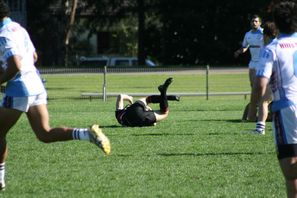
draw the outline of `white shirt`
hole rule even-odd
[[[3,63],[1,67],[6,71],[7,65],[7,59],[12,56],[16,56],[20,57],[21,67],[19,72],[15,75],[13,79],[9,80],[6,85],[6,89],[5,94],[8,96],[15,96],[19,97],[37,95],[45,91],[45,89],[34,65],[34,61],[33,54],[35,51],[35,49],[28,34],[26,30],[17,23],[13,22],[10,18],[5,18],[0,25],[0,59]]]
[[[256,75],[269,78],[273,95],[274,100],[272,108],[273,111],[276,111],[294,104],[297,104],[297,33],[293,33],[295,34],[287,35],[281,34],[280,37],[268,45],[266,47],[262,56],[261,57],[259,67]]]
[[[256,31],[253,31],[251,30],[247,32],[246,33],[243,40],[242,47],[246,48],[250,48],[249,49],[251,56],[251,62],[258,62],[260,58],[260,49],[264,46],[263,35],[263,30],[264,29],[260,28]],[[255,67],[255,64],[251,63],[248,65],[253,68]]]

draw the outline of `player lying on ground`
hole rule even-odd
[[[169,113],[168,100],[179,101],[179,96],[172,95],[168,96],[166,94],[168,86],[172,83],[172,78],[168,78],[164,83],[164,84],[159,86],[158,89],[160,91],[160,95],[151,95],[140,99],[133,103],[133,97],[125,94],[120,94],[117,98],[115,115],[118,122],[123,126],[137,127],[148,126],[154,126],[158,122],[167,118]],[[148,105],[150,103],[159,103],[161,109],[157,111],[152,110]],[[125,100],[130,103],[128,106],[124,107]]]

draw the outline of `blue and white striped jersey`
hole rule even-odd
[[[270,79],[271,88],[273,93],[273,98],[274,102],[272,108],[273,111],[276,111],[294,104],[297,104],[297,33],[289,35],[282,34],[276,39],[271,43],[265,47],[264,52],[261,57],[259,67],[257,71],[257,76],[266,77]]]
[[[242,47],[247,48],[248,46],[251,56],[251,61],[259,61],[260,49],[264,46],[263,35],[263,30],[264,29],[260,28],[256,31],[253,31],[251,30],[247,32],[246,33],[243,40]]]
[[[21,66],[20,71],[15,75],[13,79],[9,80],[6,85],[6,89],[5,94],[8,96],[16,96],[16,97],[37,95],[45,91],[45,89],[35,66],[34,65],[34,59],[33,55],[35,51],[35,49],[28,34],[26,30],[17,23],[12,21],[10,18],[5,18],[0,24],[0,59],[2,62],[2,69],[5,70],[7,69],[7,60],[12,56],[17,56],[20,58]]]

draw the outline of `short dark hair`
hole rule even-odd
[[[270,38],[275,38],[277,36],[278,32],[278,30],[274,22],[268,21],[263,25],[263,34],[269,37]]]
[[[297,31],[297,5],[295,2],[289,1],[286,1],[282,2],[278,3],[280,4],[275,5],[274,9],[273,14],[274,21],[276,25],[281,33],[285,33],[289,34],[293,33]]]
[[[254,14],[253,16],[252,14],[251,20],[258,18],[261,23],[262,21],[262,20],[260,16],[256,14]]]
[[[0,19],[4,18],[5,17],[9,16],[10,12],[8,5],[2,0],[0,0]]]

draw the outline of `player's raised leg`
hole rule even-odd
[[[89,141],[93,143],[103,150],[104,154],[109,154],[111,149],[110,147],[110,143],[108,139],[101,130],[98,125],[93,125],[90,129],[86,128],[73,128],[63,127],[51,128],[49,125],[49,118],[48,111],[46,105],[38,105],[36,106],[32,106],[27,113],[27,116],[31,126],[37,137],[41,141],[45,143],[49,143],[58,141],[79,140],[84,140]]]

